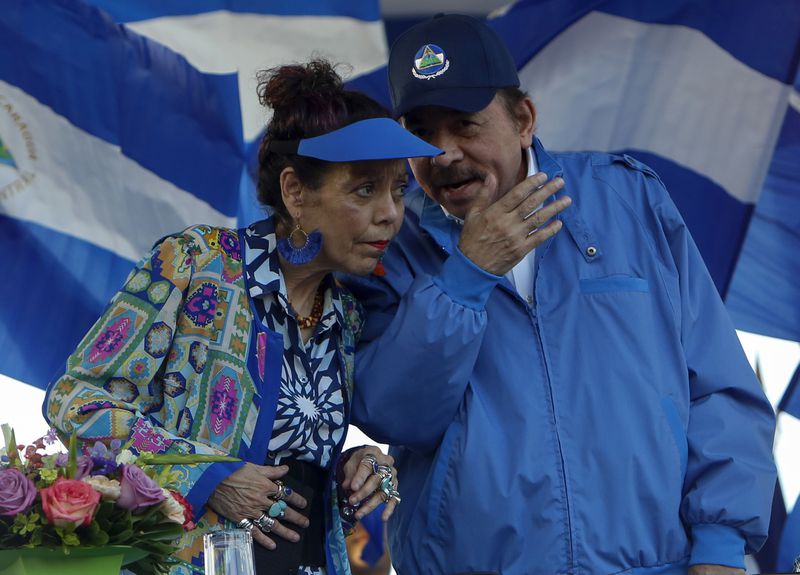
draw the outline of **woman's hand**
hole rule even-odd
[[[217,513],[235,523],[245,519],[256,521],[274,501],[267,497],[277,493],[279,487],[275,482],[285,476],[289,470],[288,466],[260,466],[245,462],[245,465],[220,483],[207,501],[207,505]],[[286,515],[280,520],[276,519],[269,535],[276,535],[294,543],[299,540],[299,535],[281,522],[290,523],[303,528],[308,527],[309,520],[295,510],[305,508],[308,502],[297,493],[293,493],[284,499],[288,505],[284,511]],[[273,539],[255,526],[251,531],[254,540],[268,549],[275,549],[276,545]]]
[[[363,459],[370,455],[374,457],[378,465],[388,466],[391,470],[394,489],[398,488],[397,471],[394,466],[394,459],[390,455],[382,453],[377,446],[364,446],[353,452],[343,468],[344,478],[341,485],[344,489],[353,491],[348,500],[351,506],[362,502],[354,517],[359,520],[383,503],[385,498],[380,488],[381,478],[373,472],[372,464]],[[392,514],[399,501],[395,498],[389,498],[382,514],[382,520],[387,521]]]

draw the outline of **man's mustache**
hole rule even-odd
[[[485,179],[485,174],[477,170],[455,166],[441,168],[435,167],[430,175],[430,185],[433,187],[443,187],[455,185],[462,183],[466,181],[476,179],[482,181]]]

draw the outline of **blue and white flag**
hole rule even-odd
[[[490,22],[507,41],[518,64],[522,83],[537,106],[537,133],[552,150],[599,150],[630,153],[658,171],[688,224],[720,292],[726,295],[749,223],[771,165],[777,142],[779,155],[794,145],[794,164],[783,167],[781,210],[794,205],[794,212],[782,215],[791,225],[793,259],[788,263],[773,241],[759,249],[760,270],[776,271],[779,278],[759,276],[743,268],[746,280],[737,284],[736,302],[746,298],[747,304],[734,307],[738,325],[758,332],[800,340],[800,208],[800,164],[797,153],[800,128],[796,121],[798,95],[793,88],[800,59],[800,5],[794,0],[759,2],[748,0],[673,0],[654,2],[635,0],[530,0],[518,2]],[[769,322],[754,319],[769,305],[781,312],[768,314]],[[759,292],[763,299],[754,302],[755,288],[772,281],[773,289]],[[759,236],[772,236],[772,227]]]
[[[386,46],[376,0],[355,3],[318,0],[292,4],[281,1],[138,1],[6,0],[0,20],[0,194],[0,259],[5,277],[0,288],[0,372],[38,387],[45,387],[122,282],[132,266],[160,237],[198,223],[232,226],[260,217],[246,164],[252,143],[267,118],[256,102],[255,77],[257,70],[319,54],[352,65],[351,75],[372,72],[386,63]]]

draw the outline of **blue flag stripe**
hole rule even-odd
[[[167,16],[179,16],[221,10],[234,12],[264,14],[284,16],[344,16],[367,21],[378,21],[381,17],[378,3],[374,2],[343,0],[193,0],[138,0],[134,2],[122,2],[118,0],[89,0],[90,3],[101,8],[107,12],[118,22],[131,22]]]
[[[10,281],[0,282],[0,301],[14,303],[4,306],[0,326],[0,372],[43,389],[58,370],[63,370],[66,356],[94,322],[109,298],[123,283],[134,263],[97,246],[39,225],[10,218],[0,215],[0,260]],[[20,297],[35,292],[38,297]]]

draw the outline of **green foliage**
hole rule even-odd
[[[116,506],[113,502],[105,501],[101,503],[91,524],[87,526],[59,528],[49,524],[41,510],[41,505],[38,501],[29,512],[18,514],[14,517],[0,517],[0,548],[61,547],[67,554],[70,548],[87,548],[111,545],[130,546],[145,551],[149,554],[126,568],[140,575],[160,575],[168,572],[171,566],[179,562],[170,555],[175,551],[175,542],[184,532],[182,526],[166,521],[157,507],[152,507],[140,514],[135,514]]]

